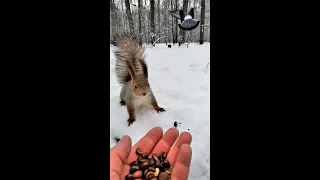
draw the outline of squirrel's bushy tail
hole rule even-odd
[[[139,72],[140,67],[139,69],[139,62],[141,65],[141,61],[145,66],[144,57],[144,51],[143,47],[139,45],[139,41],[138,38],[125,34],[121,34],[123,35],[115,35],[113,38],[114,45],[117,46],[116,50],[114,51],[116,59],[115,63],[116,67],[116,75],[117,79],[120,84],[125,84],[132,79],[129,71],[134,72],[132,73]],[[141,68],[145,68],[147,67],[143,67]]]

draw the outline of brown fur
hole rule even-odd
[[[144,102],[142,97],[145,96],[150,104],[158,113],[165,111],[163,108],[159,107],[155,98],[151,90],[148,79],[148,68],[145,60],[143,47],[139,43],[138,39],[131,36],[123,35],[116,38],[115,43],[118,47],[115,53],[116,57],[116,73],[119,83],[123,85],[120,95],[120,105],[126,105],[129,116],[129,118],[127,121],[129,127],[135,120],[135,106],[138,101]]]
[[[132,79],[137,75],[135,74],[143,74],[147,79],[148,77],[148,70],[147,65],[144,58],[144,49],[143,47],[139,45],[139,41],[137,38],[130,36],[124,35],[120,35],[114,38],[118,48],[115,52],[116,60],[116,72],[118,80],[120,84],[124,84]]]
[[[129,105],[131,106],[127,106],[127,110],[129,115],[129,119],[127,120],[128,124],[129,127],[135,120],[135,108],[133,104]]]

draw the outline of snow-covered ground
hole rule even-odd
[[[151,87],[160,107],[163,107],[166,111],[162,113],[158,113],[152,109],[144,108],[136,110],[136,120],[129,128],[127,125],[128,114],[126,108],[119,103],[119,97],[121,86],[117,83],[115,73],[113,47],[110,48],[110,123],[111,132],[110,147],[114,146],[117,142],[111,137],[117,137],[121,138],[124,135],[130,135],[133,145],[148,132],[152,128],[158,126],[162,127],[164,132],[173,126],[174,122],[178,122],[178,129],[180,133],[184,131],[190,132],[192,136],[192,141],[191,145],[193,153],[192,158],[189,179],[194,180],[206,180],[210,179],[210,148],[209,144],[210,132],[210,51],[210,44],[206,43],[202,45],[190,44],[188,48],[185,46],[167,48],[165,44],[158,44],[153,48],[146,48],[146,60],[148,64],[149,72],[149,80]]]

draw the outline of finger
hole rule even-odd
[[[167,130],[167,131],[162,137],[153,149],[151,154],[157,154],[158,157],[164,150],[167,153],[171,148],[174,143],[177,139],[179,135],[179,131],[175,128],[171,128]],[[151,158],[151,155],[150,156]]]
[[[121,180],[124,180],[126,175],[128,175],[130,171],[130,167],[131,169],[130,165],[124,164],[122,169],[120,170],[122,171],[120,177]],[[114,180],[112,178],[109,179]]]
[[[119,174],[120,175],[122,167],[130,153],[131,149],[131,139],[129,136],[125,135],[119,142],[118,144],[110,149],[110,172]]]
[[[167,156],[167,160],[170,162],[171,168],[172,170],[172,166],[173,168],[176,161],[178,154],[180,148],[182,144],[186,144],[190,145],[192,141],[192,137],[190,133],[188,132],[182,132],[179,137],[177,141],[173,147],[172,147]]]
[[[123,136],[121,140],[120,140],[118,144],[110,149],[110,154],[114,155],[116,155],[111,157],[113,157],[118,156],[122,163],[126,163],[125,162],[131,151],[131,138],[129,136],[125,135],[126,136]]]
[[[190,145],[186,144],[182,144],[184,145],[181,145],[178,153],[177,159],[172,171],[171,178],[173,180],[187,180],[189,175],[190,166],[191,162],[192,152]]]
[[[148,133],[135,144],[132,148],[128,158],[126,162],[126,164],[129,164],[134,161],[137,160],[136,149],[139,148],[144,152],[146,152],[150,153],[153,148],[161,138],[163,134],[163,132],[162,128],[158,127],[154,127],[156,128],[151,129]]]

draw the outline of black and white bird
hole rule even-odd
[[[195,19],[194,16],[194,8],[191,8],[188,14],[186,14],[183,10],[179,10],[179,14],[178,15],[178,11],[173,11],[169,12],[171,15],[178,19],[180,19],[181,23],[178,24],[179,28],[180,28],[186,31],[190,31],[196,28],[200,23],[200,21]]]

